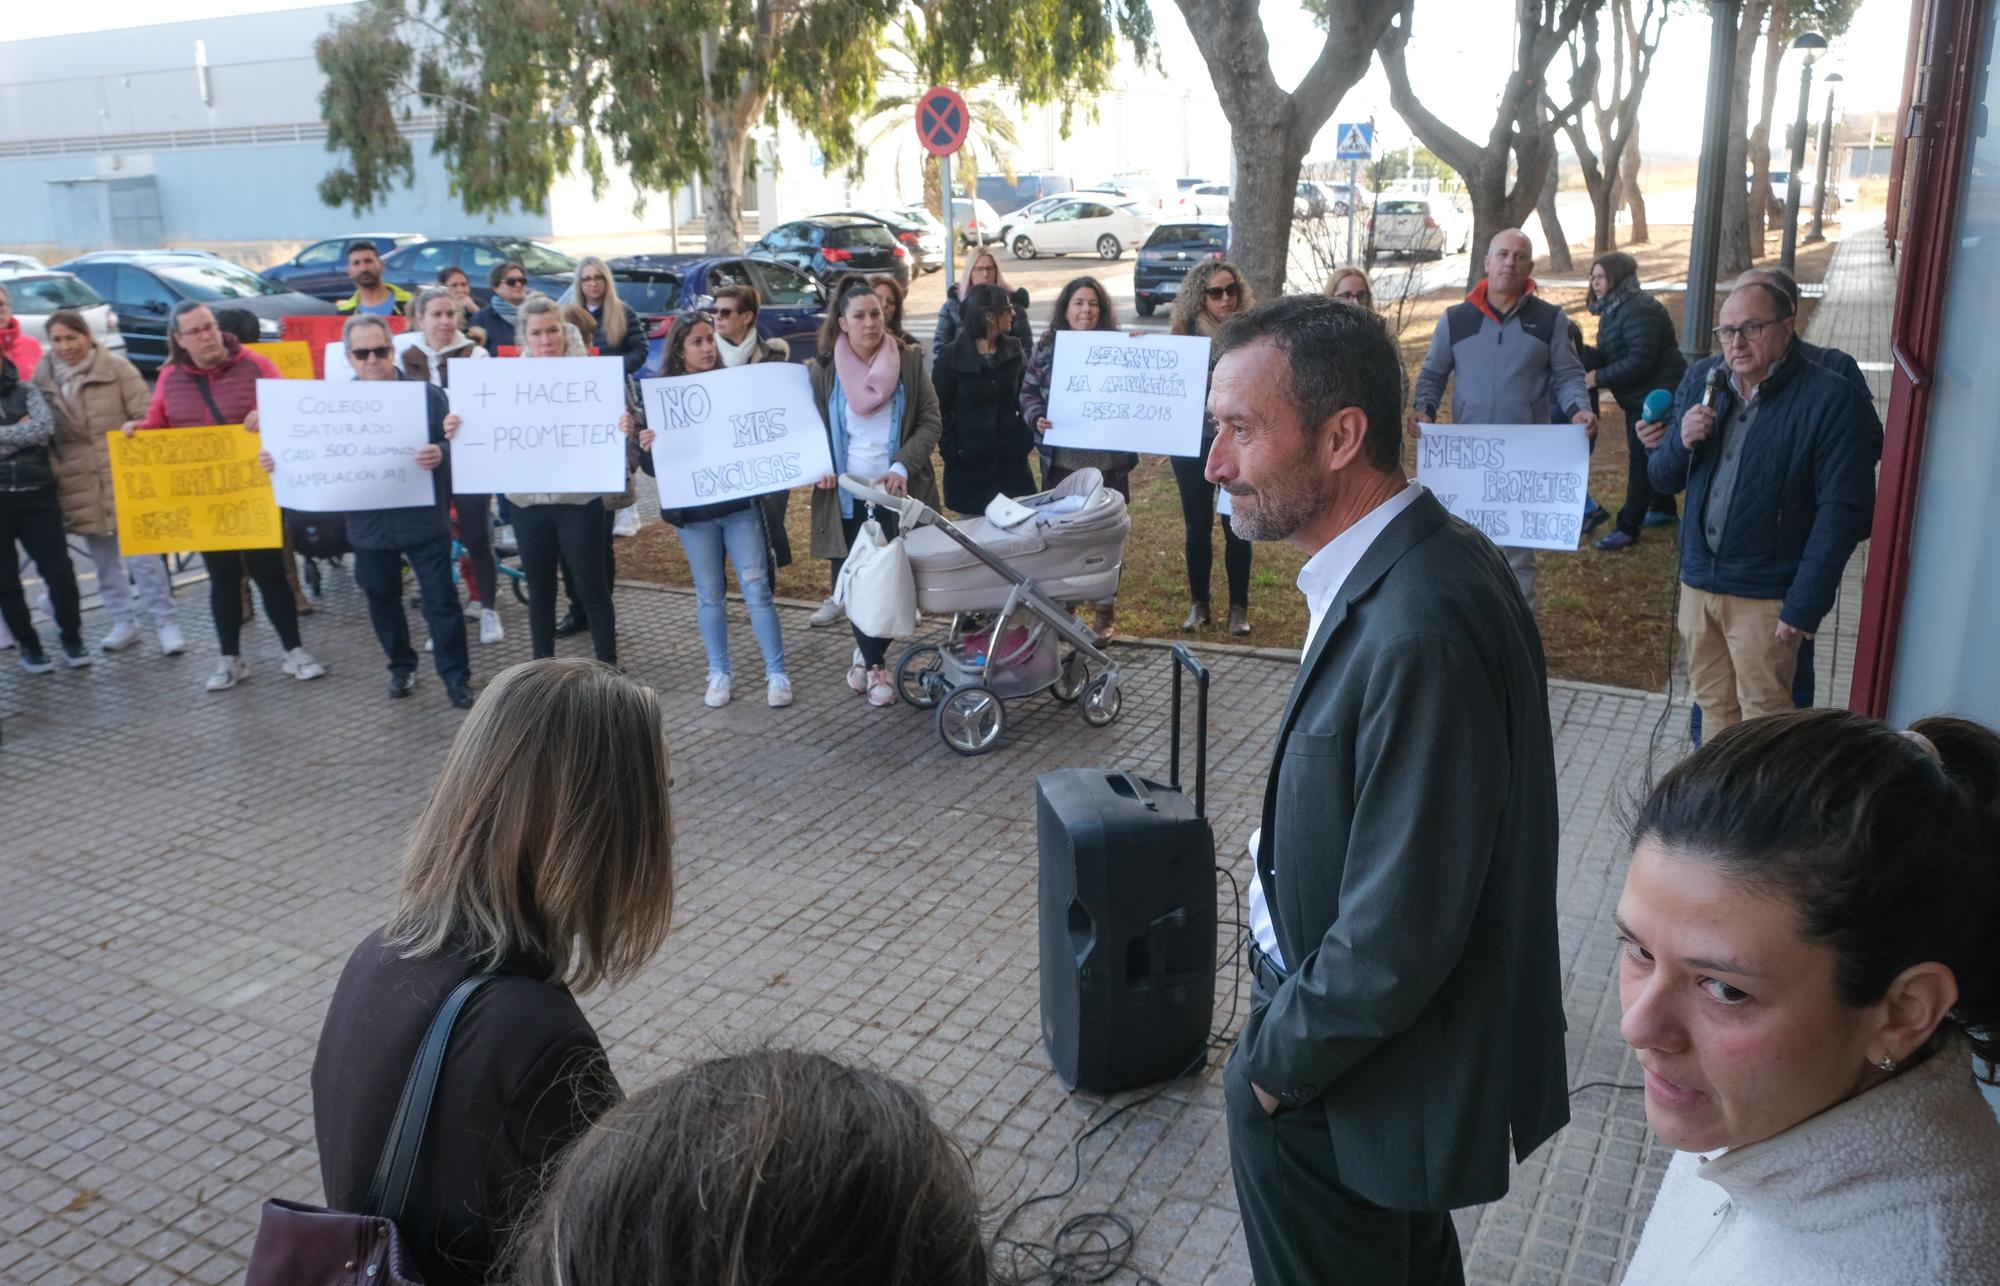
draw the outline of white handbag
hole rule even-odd
[[[844,606],[849,620],[862,634],[878,638],[903,638],[915,634],[919,622],[913,573],[902,534],[887,540],[878,521],[871,515],[859,529],[844,562],[833,597]]]

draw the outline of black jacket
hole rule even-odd
[[[500,346],[518,346],[515,324],[511,321],[500,316],[490,302],[468,319],[467,329],[479,328],[484,334],[483,345],[491,355],[498,357]]]
[[[979,353],[970,335],[963,335],[939,352],[932,372],[942,423],[939,451],[944,463],[943,499],[948,507],[962,514],[980,514],[996,494],[1021,495],[1034,493],[1034,483],[1027,461],[1036,441],[1022,414],[1019,397],[1026,366],[1025,350],[1010,336],[1001,336],[992,355]]]
[[[1623,301],[1599,322],[1595,356],[1585,355],[1585,368],[1596,372],[1596,387],[1608,391],[1629,419],[1636,419],[1648,393],[1655,389],[1675,390],[1686,370],[1687,362],[1680,351],[1672,318],[1657,299],[1642,292]]]
[[[452,492],[449,468],[449,445],[445,440],[443,422],[449,412],[448,398],[440,388],[426,384],[428,441],[439,446],[446,456],[432,473],[434,501],[431,505],[349,512],[346,520],[348,541],[356,550],[391,551],[407,549],[451,534],[447,510]],[[410,378],[399,369],[395,374],[398,381]]]
[[[946,348],[959,336],[962,326],[962,300],[957,290],[947,294],[947,299],[940,309],[932,343],[933,352],[942,355]],[[1032,351],[1034,342],[1033,328],[1028,316],[1030,301],[1028,293],[1024,288],[1015,288],[1009,296],[1014,308],[1010,334],[1020,345],[1024,353]]]
[[[625,331],[621,342],[614,348],[603,337],[603,308],[583,308],[599,326],[591,342],[598,348],[600,355],[617,356],[623,358],[625,374],[630,377],[636,374],[646,362],[648,355],[648,344],[643,320],[620,300],[614,297],[607,303],[623,311],[625,319]]]
[[[510,1228],[526,1215],[546,1166],[621,1096],[598,1038],[568,990],[549,981],[546,961],[511,959],[499,972],[507,975],[476,995],[458,1019],[444,1063],[419,1163],[399,1229],[429,1286],[475,1286],[490,1279]],[[353,1213],[362,1206],[412,1061],[437,1007],[456,985],[478,971],[462,954],[406,961],[384,946],[379,930],[358,946],[343,969],[321,1033],[311,1077],[316,1138],[328,1207]]]

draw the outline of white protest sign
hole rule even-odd
[[[332,382],[350,382],[356,379],[352,365],[347,355],[344,340],[334,340],[325,345],[323,355],[323,369],[325,380]]]
[[[623,361],[618,357],[520,358],[454,364],[449,395],[452,408],[463,422],[452,442],[453,486],[459,494],[522,492],[615,493],[626,489],[625,438],[618,425],[625,408]]]
[[[1497,546],[1574,551],[1580,535],[1588,481],[1589,449],[1585,427],[1575,424],[1423,425],[1417,446],[1418,478],[1452,514],[1481,529]]]
[[[279,506],[307,512],[332,512],[429,506],[436,503],[432,473],[416,465],[414,456],[428,443],[427,385],[403,381],[264,380],[257,382],[258,426],[263,449],[275,459],[272,487]]]
[[[662,508],[680,508],[779,491],[815,481],[834,472],[826,427],[818,413],[805,367],[790,363],[761,363],[685,376],[642,380],[641,387],[647,425],[656,432],[652,451]]]
[[[1056,335],[1047,413],[1052,426],[1043,437],[1049,446],[1116,450],[1199,457],[1207,386],[1209,340],[1205,337],[1146,335],[1135,337],[1120,331],[1062,331]]]

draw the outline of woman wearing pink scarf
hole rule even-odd
[[[830,559],[835,583],[850,545],[867,516],[867,506],[836,486],[836,474],[851,473],[872,479],[892,495],[911,494],[934,508],[940,506],[932,460],[941,430],[939,404],[921,352],[890,341],[880,299],[865,282],[858,281],[842,289],[820,330],[817,356],[808,367],[816,402],[829,435],[834,473],[818,481],[811,504],[812,555]],[[895,684],[885,662],[890,641],[855,631],[856,647],[847,675],[848,686],[878,707],[897,700]],[[887,536],[897,531],[896,515],[879,510],[874,514]]]

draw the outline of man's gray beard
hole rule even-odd
[[[1238,537],[1251,541],[1274,542],[1287,540],[1324,508],[1325,497],[1310,475],[1302,473],[1293,477],[1276,489],[1258,489],[1252,497],[1231,496],[1238,506],[1230,516],[1231,527]]]

